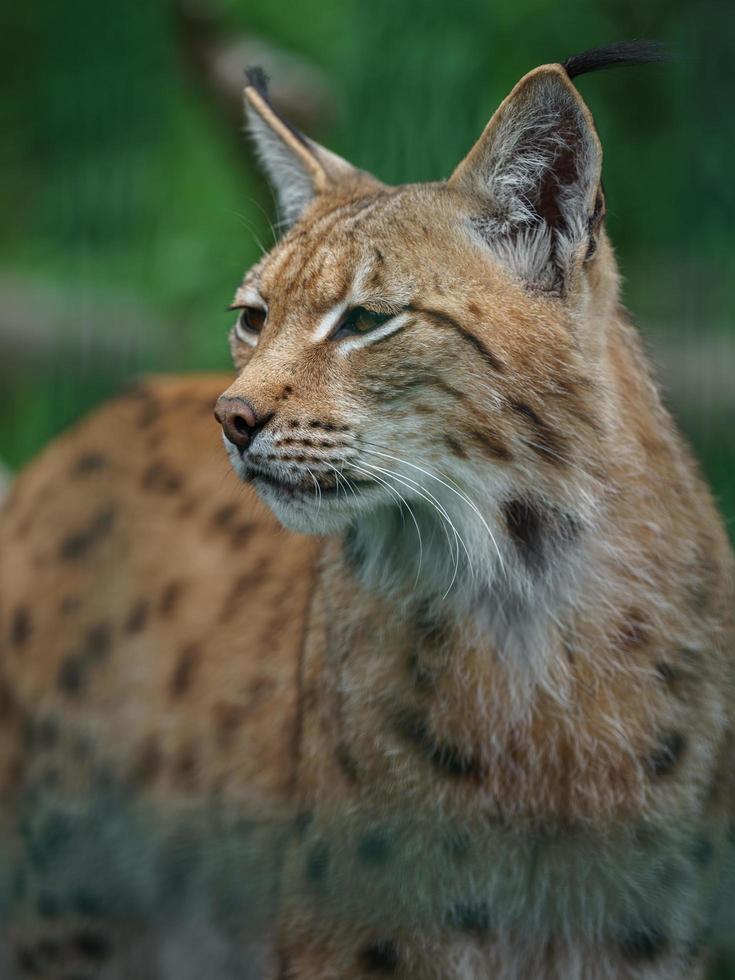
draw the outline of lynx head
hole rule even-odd
[[[605,64],[604,51],[597,59],[541,66],[521,79],[493,116],[480,138],[447,181],[389,187],[294,130],[269,103],[263,74],[251,71],[245,93],[247,113],[257,152],[275,190],[285,231],[277,245],[248,271],[232,302],[238,316],[230,338],[238,376],[216,406],[232,464],[290,529],[315,533],[345,531],[365,567],[375,558],[376,576],[386,579],[386,563],[415,575],[419,563],[438,589],[463,580],[458,571],[537,567],[549,540],[562,539],[587,519],[604,416],[596,391],[604,344],[604,323],[617,297],[615,268],[602,226],[601,149],[592,118],[569,76]]]

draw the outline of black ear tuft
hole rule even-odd
[[[666,46],[661,42],[649,40],[630,40],[588,50],[567,59],[562,65],[570,79],[591,72],[609,68],[661,62],[666,61],[668,57]]]
[[[254,66],[245,69],[246,84],[254,88],[265,98],[267,98],[269,80],[267,75],[263,68],[259,66]]]

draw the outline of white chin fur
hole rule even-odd
[[[313,503],[308,500],[296,502],[280,497],[277,492],[264,487],[257,487],[258,495],[285,528],[298,533],[314,535],[327,535],[345,530],[354,518],[354,511],[347,508],[337,508],[325,502],[320,505],[316,499]]]

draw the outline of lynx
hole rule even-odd
[[[52,444],[16,482],[0,528],[3,727],[0,780],[7,871],[4,976],[54,978],[262,977],[331,980],[392,976],[415,980],[589,980],[702,977],[722,919],[728,828],[732,809],[733,559],[712,499],[660,399],[637,334],[621,308],[615,259],[605,231],[600,141],[572,78],[597,67],[646,60],[651,52],[630,44],[535,68],[518,82],[448,181],[389,187],[294,130],[269,102],[263,73],[251,70],[244,96],[252,137],[279,200],[283,237],[245,276],[235,295],[231,346],[237,375],[147,379]]]

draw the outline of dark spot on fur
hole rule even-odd
[[[490,927],[490,918],[487,906],[481,902],[474,903],[470,902],[455,904],[447,913],[447,924],[449,928],[470,932],[486,932]]]
[[[90,628],[87,632],[84,642],[84,653],[92,660],[98,660],[102,659],[108,655],[110,651],[112,642],[112,630],[109,624],[105,622],[101,622]]]
[[[175,698],[180,697],[190,689],[195,671],[201,656],[201,650],[198,644],[190,643],[183,648],[171,676],[169,687],[171,696]]]
[[[212,516],[212,525],[216,528],[224,528],[228,527],[233,518],[238,513],[238,508],[236,504],[227,504],[217,509]]]
[[[98,931],[85,930],[76,934],[73,940],[73,945],[76,951],[82,958],[90,960],[99,961],[107,959],[110,955],[112,951],[112,945],[110,941],[104,933]]]
[[[384,829],[376,828],[364,834],[360,839],[357,846],[357,856],[362,863],[372,865],[385,865],[391,858],[391,846],[387,833]]]
[[[168,618],[175,610],[183,594],[185,587],[184,583],[180,580],[173,580],[166,585],[161,594],[158,605],[158,610],[161,615]]]
[[[240,608],[246,597],[262,583],[268,572],[269,564],[267,558],[261,558],[252,569],[239,576],[233,584],[225,599],[220,617],[221,621],[225,621],[233,617]]]
[[[482,767],[472,756],[455,747],[436,740],[425,718],[410,713],[398,719],[398,727],[401,734],[415,745],[436,769],[454,777],[478,779],[482,777]]]
[[[152,784],[160,773],[163,761],[162,753],[155,735],[150,735],[143,742],[136,756],[130,776],[131,780],[135,785],[143,787]]]
[[[664,661],[660,661],[655,664],[655,671],[660,680],[670,687],[674,685],[680,676],[675,667]]]
[[[66,657],[59,669],[57,680],[59,688],[68,694],[78,694],[86,686],[88,668],[106,657],[110,651],[112,640],[112,631],[108,623],[99,623],[88,630],[80,649]]]
[[[215,728],[218,746],[224,749],[230,746],[235,735],[245,720],[248,713],[242,704],[220,701],[214,707]]]
[[[329,850],[327,844],[323,842],[319,842],[312,847],[307,858],[305,872],[307,880],[312,884],[316,886],[320,886],[324,884],[328,873],[329,865]]]
[[[13,646],[17,648],[22,648],[27,644],[32,632],[32,624],[30,614],[26,607],[20,606],[15,609],[12,616],[10,628],[10,640]]]
[[[172,494],[178,492],[183,487],[183,479],[181,475],[166,463],[162,461],[157,461],[148,466],[143,475],[142,484],[144,489],[165,494]]]
[[[92,519],[86,527],[65,537],[59,545],[59,556],[62,561],[77,561],[84,558],[97,541],[108,533],[114,524],[115,516],[115,506],[106,504]]]
[[[542,563],[543,559],[544,530],[543,521],[538,509],[530,502],[520,499],[505,502],[502,508],[509,534],[523,560],[529,568],[536,568]]]
[[[650,962],[656,959],[666,951],[667,945],[667,940],[658,930],[641,930],[629,933],[620,941],[620,949],[625,958],[634,962]]]
[[[384,940],[367,945],[360,951],[359,960],[362,968],[370,972],[386,975],[394,975],[398,969],[400,961],[398,946],[394,941]]]
[[[339,767],[350,783],[355,784],[358,780],[358,770],[357,763],[347,747],[342,743],[338,743],[335,752],[335,757]]]
[[[96,452],[88,452],[79,456],[72,467],[72,475],[77,476],[86,476],[100,471],[109,467],[109,461],[103,454]]]
[[[65,694],[72,695],[79,694],[86,683],[86,671],[87,663],[83,655],[78,654],[74,654],[67,657],[60,666],[57,677],[57,685]]]
[[[130,634],[135,634],[140,632],[146,626],[150,611],[150,604],[148,600],[144,598],[140,598],[131,609],[125,624],[125,631]]]
[[[646,760],[646,766],[652,777],[661,778],[671,774],[682,757],[686,748],[686,740],[683,734],[676,732],[669,732],[662,738],[658,748],[649,755]]]

